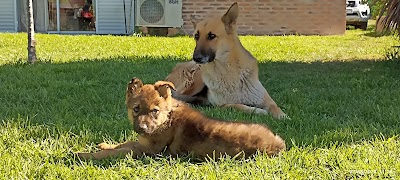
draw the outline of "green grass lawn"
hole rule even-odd
[[[276,120],[269,116],[244,114],[235,110],[212,107],[196,107],[210,116],[230,120],[241,120],[266,124],[285,139],[289,149],[279,157],[269,158],[261,154],[249,159],[234,160],[228,157],[215,161],[198,162],[186,157],[175,157],[161,156],[156,158],[144,157],[138,160],[134,159],[130,155],[124,158],[87,161],[81,161],[72,155],[78,151],[96,151],[96,144],[105,141],[115,143],[136,139],[136,135],[129,124],[124,105],[125,84],[134,76],[141,78],[146,83],[153,83],[158,80],[164,79],[177,62],[189,60],[194,47],[194,41],[189,37],[172,37],[81,36],[36,34],[39,63],[32,65],[26,64],[27,52],[27,35],[22,33],[14,34],[0,34],[0,175],[6,179],[165,179],[307,179],[398,178],[400,174],[400,141],[398,137],[400,130],[400,65],[384,60],[384,55],[390,47],[399,43],[396,39],[390,36],[374,37],[371,31],[351,30],[339,36],[241,36],[242,43],[259,61],[260,79],[273,98],[291,118],[291,120]]]

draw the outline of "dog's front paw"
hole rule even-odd
[[[254,108],[254,109],[253,113],[258,114],[266,115],[270,113],[267,111],[267,110],[259,108]]]
[[[279,115],[275,118],[282,120],[290,120],[291,118],[287,115],[284,113],[283,113]]]
[[[116,145],[114,145],[103,142],[103,143],[98,144],[97,147],[102,150],[106,150],[115,149]]]
[[[285,119],[290,119],[290,117],[283,112],[278,106],[271,106],[269,110],[274,118],[282,120]]]
[[[93,157],[92,153],[80,152],[76,153],[75,154],[75,155],[82,159],[94,159],[94,155]]]

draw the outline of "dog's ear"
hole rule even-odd
[[[166,81],[159,81],[154,84],[155,89],[159,92],[160,96],[161,96],[166,99],[172,98],[172,94],[171,89],[174,90],[175,90],[175,88],[172,82]]]
[[[236,2],[234,3],[233,3],[226,13],[223,15],[221,19],[225,25],[225,30],[226,28],[227,33],[231,33],[233,29],[232,25],[235,25],[238,17],[238,11],[239,11],[237,2]]]
[[[126,92],[126,104],[128,99],[137,95],[141,92],[141,89],[143,85],[142,81],[138,78],[134,77],[128,84]]]
[[[201,20],[196,18],[192,13],[190,16],[190,19],[193,25],[193,28],[196,29],[196,27],[199,21],[200,23]]]

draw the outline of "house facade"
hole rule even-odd
[[[238,2],[239,8],[239,15],[237,23],[239,34],[264,35],[278,35],[291,34],[314,35],[325,35],[344,34],[346,25],[345,18],[345,10],[346,4],[344,0],[33,0],[34,4],[34,8],[35,28],[36,32],[49,33],[105,34],[132,34],[135,26],[135,16],[140,17],[143,12],[135,12],[141,10],[146,9],[152,12],[146,12],[149,18],[160,17],[156,20],[165,20],[167,12],[179,12],[179,17],[168,18],[168,20],[176,23],[171,24],[182,24],[182,18],[184,23],[180,28],[183,33],[189,34],[193,34],[193,27],[189,17],[192,14],[199,18],[203,18],[208,15],[215,16],[220,16],[225,13],[232,3]],[[26,31],[27,27],[27,0],[0,0],[0,32],[11,32]],[[172,6],[178,4],[182,7],[179,10],[170,8]],[[138,4],[146,4],[145,8],[137,8]],[[165,5],[159,5],[160,9],[155,7],[159,4]],[[138,19],[137,24],[142,25]],[[163,11],[157,11],[164,7]],[[164,18],[162,14],[158,12],[164,12]],[[158,23],[154,21],[154,26]]]
[[[35,28],[36,32],[46,33],[91,34],[131,34],[134,29],[134,0],[33,0]],[[0,0],[0,32],[13,32],[26,31],[28,19],[27,14],[27,0]]]
[[[182,14],[184,22],[183,28],[184,32],[190,34],[194,31],[190,18],[191,13],[200,19],[208,14],[219,16],[223,15],[233,2],[238,2],[239,8],[239,16],[237,22],[238,30],[238,34],[269,35],[298,34],[307,35],[325,35],[344,34],[346,27],[345,13],[346,3],[344,0],[183,0]]]

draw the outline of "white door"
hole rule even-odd
[[[134,12],[134,0],[97,0],[96,11],[96,34],[131,34],[133,30],[134,26],[133,20]]]
[[[17,32],[17,16],[16,1],[18,0],[0,0],[0,32]]]

